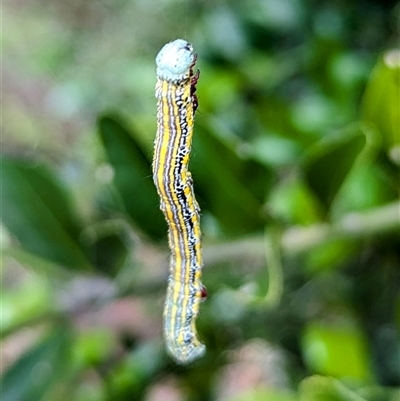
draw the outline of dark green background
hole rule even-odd
[[[194,401],[228,400],[233,401],[396,401],[400,395],[400,245],[399,230],[400,100],[399,3],[392,1],[221,0],[143,1],[137,0],[69,1],[3,1],[2,70],[3,75],[1,213],[2,225],[2,401],[108,401],[176,399]],[[206,357],[185,368],[175,365],[165,354],[161,339],[162,306],[168,263],[166,228],[151,177],[152,149],[156,125],[154,58],[163,44],[180,36],[194,44],[201,73],[197,88],[199,101],[190,167],[201,212],[205,262],[204,281],[210,295],[203,305],[197,328],[208,349]]]

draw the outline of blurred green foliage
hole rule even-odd
[[[5,0],[3,36],[3,142],[1,198],[2,243],[2,401],[108,401],[176,399],[194,401],[396,401],[400,393],[400,212],[399,208],[400,124],[400,51],[397,47],[400,5],[392,1],[241,0],[223,1],[178,0],[149,2],[134,0],[24,2]],[[154,57],[163,44],[177,37],[186,37],[198,51],[201,74],[197,89],[199,101],[190,167],[201,210],[206,267],[203,278],[210,294],[199,319],[199,332],[208,349],[207,356],[188,367],[177,366],[164,354],[160,324],[167,267],[166,228],[151,177],[152,148],[155,132]],[[287,237],[303,252],[285,252],[279,241]],[[352,236],[342,237],[337,225],[344,224]],[[246,242],[240,257],[232,257],[242,240]],[[366,223],[360,229],[356,218],[361,213]],[[330,234],[323,240],[313,232]]]

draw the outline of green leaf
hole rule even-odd
[[[261,385],[260,388],[253,389],[248,391],[246,391],[241,394],[228,398],[229,401],[297,401],[300,399],[296,395],[288,391],[280,390],[264,389]]]
[[[300,385],[300,400],[303,401],[367,401],[346,387],[339,381],[332,378],[315,375],[302,381]]]
[[[375,385],[364,387],[357,392],[360,396],[364,397],[367,401],[398,401],[400,398],[400,390],[399,386],[393,387],[385,386],[385,387],[375,384]]]
[[[306,270],[312,274],[316,274],[321,272],[321,270],[331,270],[343,266],[344,261],[354,255],[359,248],[357,241],[353,241],[347,238],[348,239],[333,239],[326,243],[317,245],[313,247],[312,251],[305,256],[304,266]]]
[[[148,158],[119,117],[107,114],[99,117],[98,122],[98,127],[99,135],[108,158],[115,171],[114,185],[121,197],[125,209],[128,214],[136,225],[144,232],[154,239],[160,239],[165,237],[167,232],[167,227],[162,214],[159,208],[159,199],[152,179],[151,164]]]
[[[297,179],[295,180],[291,179],[281,183],[271,192],[271,196],[268,200],[268,208],[269,212],[274,218],[279,219],[288,224],[307,225],[321,221],[323,216],[319,202],[315,199],[314,195],[304,183]]]
[[[67,279],[70,275],[70,271],[57,269],[57,264],[53,262],[48,259],[45,259],[35,254],[29,252],[22,248],[18,246],[8,246],[2,250],[2,254],[3,258],[8,257],[14,259],[19,263],[24,266],[28,266],[34,270],[49,277],[55,277],[59,279]]]
[[[56,179],[44,165],[33,165],[23,161],[3,158],[2,163],[1,219],[10,232],[17,238],[22,248],[43,258],[48,259],[59,264],[77,269],[84,269],[89,267],[89,263],[79,239],[81,228],[64,191]]]
[[[346,213],[363,211],[384,205],[398,198],[398,177],[392,179],[389,171],[383,167],[379,166],[375,163],[370,163],[355,167],[351,173],[350,173],[331,209],[331,214],[335,219],[346,214]]]
[[[2,337],[16,331],[20,326],[28,325],[37,318],[51,314],[53,306],[53,298],[51,292],[52,289],[50,284],[47,280],[43,280],[43,274],[30,274],[26,279],[14,284],[11,289],[6,286],[2,289],[2,298],[1,302],[2,312],[0,318],[0,332]],[[11,274],[12,264],[5,263],[3,267],[3,275]]]
[[[2,401],[40,401],[46,393],[56,381],[63,378],[68,370],[69,350],[70,332],[63,327],[54,331],[44,340],[33,347],[19,358],[5,373],[2,379],[1,393],[0,397]]]
[[[87,329],[79,333],[76,339],[73,350],[73,355],[74,363],[80,367],[85,368],[89,366],[98,366],[102,363],[106,363],[108,359],[112,357],[113,350],[115,346],[116,340],[111,328],[96,327]]]
[[[238,154],[233,148],[234,143],[223,139],[215,133],[216,127],[206,123],[202,118],[196,124],[193,142],[193,150],[189,168],[193,171],[195,193],[199,195],[199,202],[202,209],[210,211],[218,220],[225,232],[232,234],[239,234],[262,228],[264,224],[261,214],[262,203],[271,185],[271,172],[259,162],[249,158],[240,158]]]
[[[368,368],[370,365],[370,360],[364,335],[354,324],[340,325],[328,324],[321,324],[316,322],[308,323],[302,338],[302,348],[305,362],[309,369],[317,373],[343,378],[350,378],[358,380],[368,380],[371,374]]]
[[[354,124],[343,130],[322,139],[312,146],[306,154],[302,163],[306,181],[325,207],[329,209],[336,196],[357,160],[363,152],[366,155],[372,152],[376,145],[376,138],[373,131],[366,126],[359,124]]]
[[[392,146],[400,144],[400,81],[400,50],[396,49],[387,51],[379,60],[372,73],[363,97],[363,108],[362,113],[365,120],[373,123],[377,126],[382,138],[383,145],[388,151]]]
[[[162,342],[157,340],[140,344],[122,360],[120,364],[113,371],[108,380],[108,389],[109,399],[116,400],[132,400],[141,399],[140,395],[149,383],[153,383],[155,378],[160,372],[166,362],[163,356],[163,346]]]
[[[293,140],[269,133],[269,134],[255,137],[251,144],[254,157],[262,163],[268,166],[271,166],[276,168],[296,163],[301,152],[301,149],[298,143]]]

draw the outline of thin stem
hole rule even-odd
[[[279,304],[283,291],[283,268],[281,260],[281,234],[278,229],[273,228],[265,232],[265,248],[266,267],[268,271],[268,276],[269,280],[268,285],[268,289],[266,294],[262,301],[262,304],[268,307],[274,307]]]
[[[391,204],[362,213],[351,213],[345,216],[340,220],[331,224],[325,223],[316,224],[308,227],[292,227],[288,229],[282,234],[281,241],[282,255],[287,256],[295,256],[308,251],[319,245],[330,242],[335,239],[346,239],[363,240],[368,238],[372,238],[397,231],[400,234],[400,202],[396,202]],[[204,254],[205,266],[223,262],[237,260],[254,260],[263,258],[265,251],[265,241],[262,235],[237,240],[222,244],[207,246],[204,247]]]

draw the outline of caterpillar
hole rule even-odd
[[[199,311],[200,303],[206,296],[206,290],[200,281],[203,265],[201,247],[200,210],[194,194],[192,177],[188,167],[193,135],[194,115],[198,105],[196,86],[200,74],[199,70],[194,71],[197,57],[191,44],[184,40],[178,39],[167,44],[161,49],[156,58],[157,81],[155,91],[157,102],[157,131],[154,146],[154,153],[152,166],[153,178],[160,200],[160,206],[168,225],[168,242],[171,253],[168,283],[163,315],[164,325],[164,339],[168,353],[180,364],[188,363],[204,355],[206,348],[198,338],[195,324]]]

